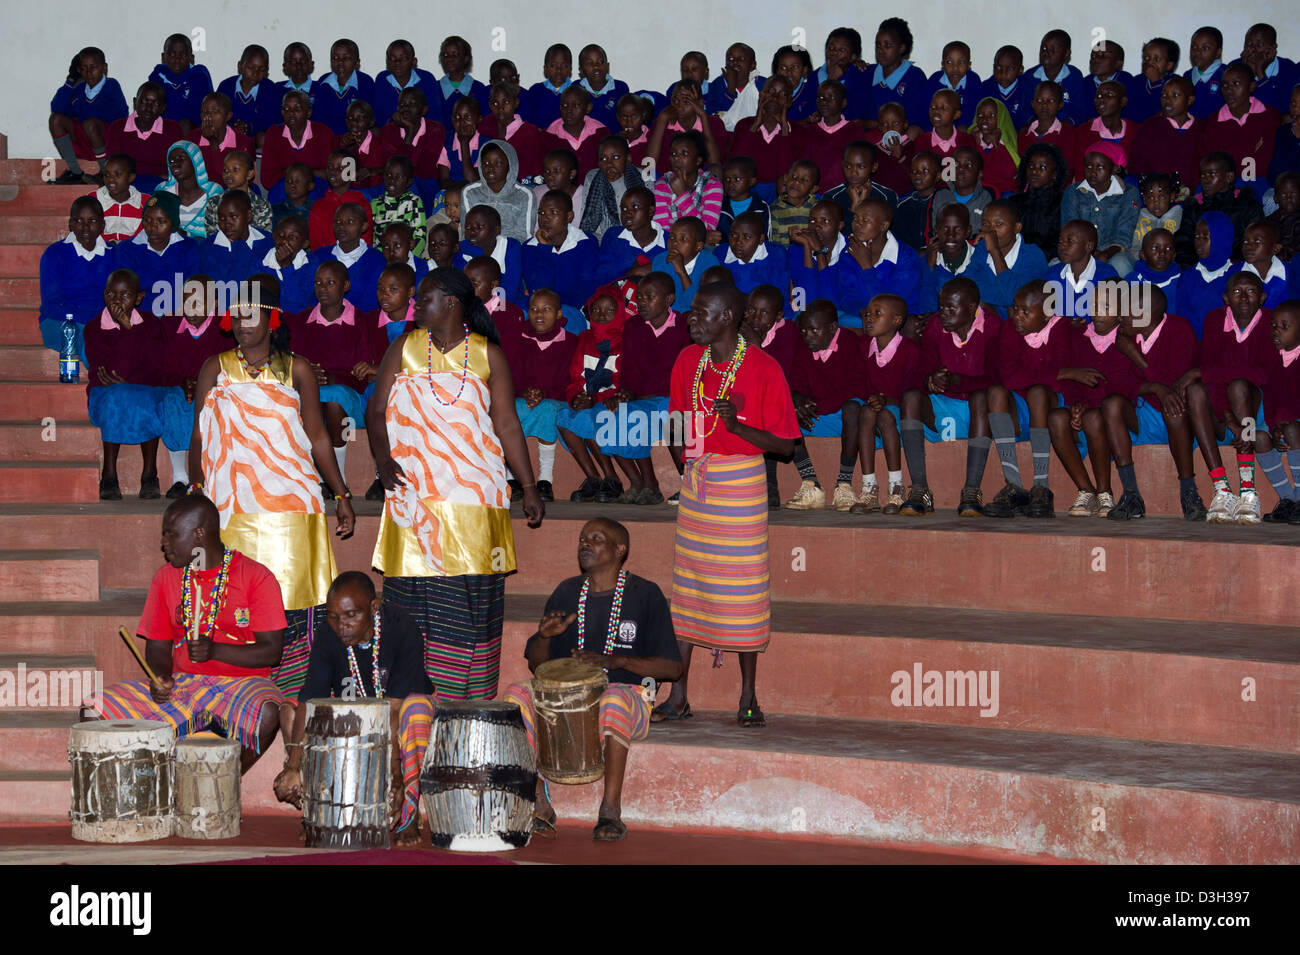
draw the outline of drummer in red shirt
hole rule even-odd
[[[246,772],[272,742],[280,723],[280,707],[287,699],[270,679],[271,669],[280,662],[285,618],[280,587],[270,569],[221,544],[218,509],[204,496],[194,495],[174,501],[164,513],[160,545],[166,562],[153,576],[137,633],[147,640],[146,659],[156,678],[150,683],[135,680],[106,687],[97,708],[104,719],[159,719],[170,724],[181,738],[210,728],[242,744],[241,771]],[[199,608],[196,640],[192,619],[197,597]]]

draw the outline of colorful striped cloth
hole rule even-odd
[[[601,736],[611,736],[626,748],[631,742],[645,739],[649,734],[651,706],[643,694],[640,686],[614,683],[608,685],[599,700],[598,727]],[[529,744],[536,750],[535,716],[530,683],[518,683],[508,686],[501,699],[518,704],[522,714]]]
[[[306,682],[311,649],[314,638],[316,621],[323,618],[325,605],[299,610],[285,610],[287,625],[283,636],[281,662],[272,670],[271,679],[295,706],[300,691]]]
[[[403,798],[398,827],[399,833],[411,826],[418,819],[420,771],[430,735],[435,706],[433,698],[424,694],[411,694],[403,700],[398,712],[397,744],[401,755]]]
[[[166,703],[156,703],[150,695],[149,684],[143,681],[126,682],[112,685],[104,690],[99,708],[106,719],[148,719],[166,721],[176,730],[178,737],[183,738],[216,725],[228,738],[233,735],[243,747],[260,752],[259,730],[264,707],[269,703],[278,707],[287,700],[273,682],[261,677],[240,678],[179,673],[176,678],[171,699]]]
[[[425,669],[435,687],[437,698],[448,700],[490,699],[496,696],[499,676],[504,613],[505,574],[469,574],[451,577],[386,577],[383,598],[408,612],[425,638]]]
[[[770,603],[765,459],[760,456],[708,454],[687,462],[680,498],[676,531],[671,614],[677,639],[720,651],[751,652],[766,650],[770,636]]]

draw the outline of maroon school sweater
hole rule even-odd
[[[890,345],[897,341],[897,346],[883,365],[878,361],[879,355],[871,355],[871,347],[876,339],[864,336],[860,340],[861,359],[865,367],[866,386],[865,396],[884,394],[887,404],[899,405],[904,390],[924,389],[925,385],[922,371],[923,357],[921,346],[911,339],[897,333]]]
[[[726,154],[728,159],[737,156],[748,156],[755,161],[757,181],[761,183],[774,182],[788,172],[791,164],[796,157],[797,127],[788,135],[776,134],[769,143],[761,131],[750,129],[751,119],[743,119],[736,125]]]
[[[758,347],[770,357],[774,358],[780,366],[788,381],[791,376],[794,358],[797,350],[804,347],[795,322],[781,317],[769,330],[765,339],[770,335],[770,339],[759,343]]]
[[[1266,174],[1273,155],[1276,134],[1281,122],[1280,114],[1271,107],[1265,106],[1262,112],[1247,115],[1243,126],[1231,118],[1220,122],[1218,111],[1203,119],[1198,152],[1201,157],[1212,151],[1226,151],[1235,158],[1239,179],[1243,173],[1243,159],[1253,157],[1255,164],[1254,178],[1261,178]]]
[[[137,174],[155,176],[166,180],[169,176],[166,159],[168,148],[185,137],[178,122],[163,118],[161,131],[142,138],[137,132],[129,132],[125,129],[126,119],[118,119],[107,126],[105,133],[106,155],[110,156],[119,153],[130,155],[135,161]],[[219,166],[214,172],[209,168],[208,173],[211,180],[221,183],[221,170]]]
[[[545,398],[567,402],[566,394],[572,357],[577,346],[577,335],[562,329],[547,343],[540,343],[528,329],[506,346],[505,351],[510,368],[516,395],[520,397],[527,388],[536,387],[542,390]],[[543,350],[541,344],[548,345]]]
[[[197,381],[202,366],[207,359],[231,348],[233,344],[232,338],[221,331],[219,317],[213,316],[198,336],[192,334],[193,326],[182,316],[167,315],[159,318],[162,326],[161,345],[164,358],[159,384],[166,386],[182,386],[186,379]]]
[[[1047,338],[1037,347],[1031,347],[1026,337],[1016,332],[1014,325],[1008,322],[999,343],[998,376],[1003,386],[1024,396],[1031,387],[1040,385],[1055,393],[1061,391],[1062,385],[1058,377],[1059,371],[1070,364],[1072,335],[1069,321],[1057,315],[1049,329],[1044,329]]]
[[[815,413],[821,415],[837,413],[848,400],[865,398],[866,392],[866,374],[858,336],[851,330],[840,328],[831,347],[835,351],[824,361],[817,360],[811,350],[805,345],[796,349],[790,379],[791,392],[815,399],[816,404]]]
[[[648,321],[638,318],[629,321],[625,329],[622,350],[622,384],[635,398],[668,396],[672,369],[677,357],[691,341],[685,316],[671,311],[670,317],[657,335]]]
[[[1281,423],[1300,419],[1300,360],[1293,360],[1289,367],[1284,366],[1280,353],[1275,353],[1277,357],[1263,389],[1264,419],[1272,428]]]
[[[359,361],[372,361],[372,344],[374,339],[370,334],[364,321],[365,313],[353,310],[353,324],[348,325],[337,319],[330,325],[309,322],[313,309],[307,309],[290,318],[290,340],[292,351],[312,363],[318,365],[335,379],[335,383],[349,387],[359,392],[363,391],[367,385],[352,376],[351,371]]]
[[[228,153],[237,150],[241,150],[255,157],[256,150],[252,139],[232,128],[227,129],[235,135],[229,146],[223,146],[226,136],[214,142],[207,142],[200,127],[196,127],[184,138],[199,145],[209,180],[221,184],[224,158]],[[167,172],[161,174],[166,178]]]
[[[152,386],[160,384],[159,371],[162,363],[161,322],[147,311],[137,313],[143,321],[125,330],[115,325],[110,329],[101,329],[101,317],[94,318],[85,327],[85,345],[88,362],[87,390],[101,386],[98,371],[101,367],[124,378],[126,383]]]
[[[1195,120],[1189,129],[1179,131],[1164,115],[1155,115],[1142,124],[1134,139],[1127,169],[1132,175],[1141,176],[1158,172],[1178,174],[1180,183],[1194,193],[1199,186],[1199,165],[1202,121]]]
[[[799,127],[799,140],[796,144],[796,155],[813,161],[820,169],[820,179],[817,190],[822,195],[844,182],[843,169],[843,154],[847,147],[854,141],[866,138],[864,128],[856,122],[848,121],[833,132],[827,132],[817,119],[813,124]]]
[[[442,124],[426,117],[423,135],[417,133],[418,141],[413,145],[405,140],[403,129],[395,121],[391,121],[382,128],[381,134],[382,143],[389,156],[396,155],[404,155],[410,158],[414,167],[415,179],[430,179],[437,176],[438,161],[445,147],[445,130]]]
[[[1137,343],[1149,367],[1139,372],[1139,380],[1171,386],[1189,370],[1197,366],[1200,360],[1201,344],[1187,319],[1177,315],[1166,315],[1158,327],[1155,342],[1147,342],[1142,332],[1137,335]],[[1163,410],[1162,402],[1152,394],[1144,394],[1143,399],[1158,410]]]
[[[505,350],[507,341],[511,341],[519,337],[523,332],[527,320],[524,312],[519,306],[506,302],[503,307],[494,312],[489,312],[498,332],[501,342],[501,347]]]
[[[363,359],[377,367],[382,360],[389,346],[388,331],[389,323],[380,324],[381,320],[388,318],[380,308],[367,312],[357,312],[357,320],[361,322],[366,332],[366,347],[367,353],[370,357]],[[413,322],[404,322],[402,332],[407,332],[414,328]]]
[[[1213,395],[1217,386],[1220,390],[1233,380],[1244,379],[1262,387],[1278,358],[1271,339],[1271,309],[1262,308],[1246,340],[1238,342],[1234,333],[1224,331],[1225,318],[1230,310],[1225,306],[1212,311],[1206,318],[1203,330],[1201,362],[1202,379]],[[1216,410],[1225,410],[1215,403]]]
[[[1070,358],[1067,367],[1095,369],[1105,377],[1096,386],[1088,387],[1073,381],[1062,382],[1060,390],[1065,399],[1067,407],[1081,401],[1090,408],[1097,408],[1108,395],[1119,394],[1136,403],[1140,383],[1138,367],[1119,350],[1118,342],[1112,344],[1103,352],[1099,352],[1085,332],[1093,326],[1089,325],[1084,329],[1078,329],[1071,326]]]
[[[981,309],[983,328],[977,332],[973,326],[963,347],[958,347],[953,340],[953,335],[943,329],[938,314],[932,315],[922,332],[922,346],[924,357],[922,365],[923,376],[927,376],[942,367],[962,377],[961,382],[953,385],[945,394],[952,398],[967,399],[972,392],[982,390],[997,382],[997,359],[1002,322],[999,316],[991,309]]]

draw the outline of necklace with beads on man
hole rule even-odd
[[[373,694],[366,694],[363,682],[353,646],[347,646],[347,654],[350,672],[354,685],[363,696],[368,695],[381,699],[384,697],[384,688],[379,679],[379,671],[381,632],[381,625],[380,616],[377,612],[373,617],[373,634],[369,644],[371,651]]]
[[[619,570],[611,605],[611,611],[605,639],[603,653],[607,656],[612,654],[620,626],[622,606],[626,584],[627,574],[625,570]],[[587,601],[591,586],[589,576],[584,582],[579,598],[577,615],[578,631],[577,650],[585,650],[585,622]]]

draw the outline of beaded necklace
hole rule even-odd
[[[266,360],[255,369],[246,359],[241,346],[237,345],[235,350],[237,359],[238,359],[248,375],[253,378],[258,378],[261,374],[269,365],[271,357],[269,353]]]
[[[384,697],[383,687],[378,679],[379,669],[381,630],[380,614],[376,613],[373,617],[374,632],[371,643],[372,661],[373,696],[380,699]],[[355,686],[359,688],[364,696],[364,686],[354,651],[354,647],[348,646],[347,651],[350,672]]]
[[[464,390],[467,379],[470,357],[470,344],[468,324],[463,322],[464,348],[464,355],[459,387],[455,398],[450,401],[445,401],[433,390],[433,396],[436,403],[445,406],[455,405],[459,400]],[[427,375],[432,390],[434,381],[433,364],[434,338],[431,332],[426,331],[428,335],[427,348]]]
[[[722,371],[723,380],[715,397],[707,404],[703,391],[703,377],[706,367],[714,367],[711,358],[711,349],[706,346],[701,356],[694,378],[693,391],[693,408],[697,408],[706,416],[713,416],[713,423],[703,437],[711,435],[716,428],[719,419],[713,410],[718,400],[726,400],[734,383],[748,346],[744,337],[739,337],[732,357]]]
[[[226,599],[230,565],[235,551],[228,548],[225,552],[218,574],[208,598],[206,624],[200,611],[200,622],[203,639],[210,639],[215,629],[217,618]],[[185,644],[189,634],[194,630],[193,603],[192,593],[194,585],[192,564],[187,564],[182,573],[181,595],[182,613],[182,623],[185,635],[180,640],[173,643],[173,648],[178,648]],[[201,599],[201,586],[199,586],[199,598]]]
[[[612,653],[619,628],[622,604],[626,585],[626,570],[619,570],[611,606],[611,613],[605,641],[604,654],[608,656]],[[578,603],[578,633],[577,650],[584,650],[585,636],[585,614],[588,595],[590,588],[590,577],[584,581]]]

